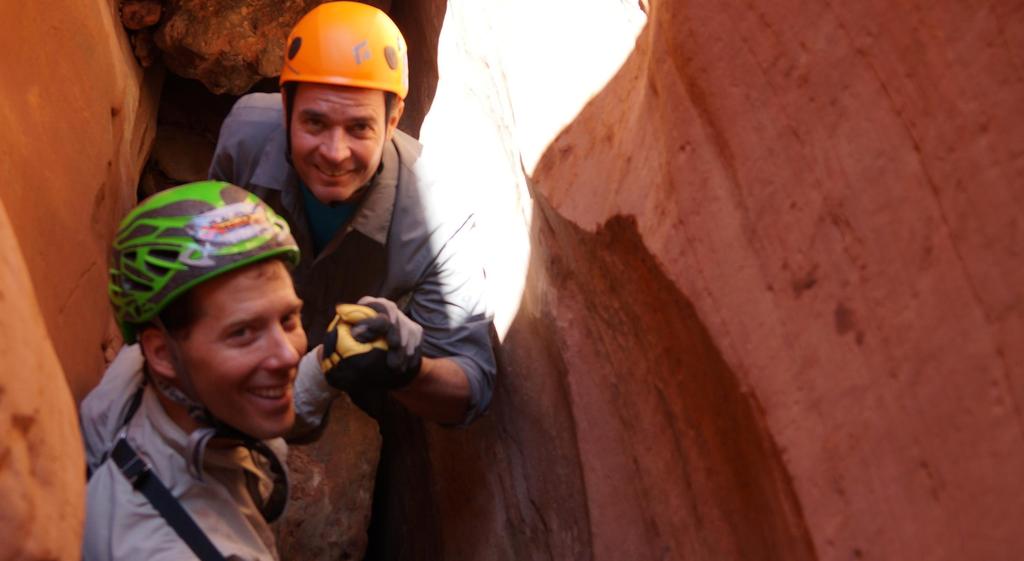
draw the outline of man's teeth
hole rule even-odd
[[[280,398],[284,396],[288,386],[279,386],[281,387],[269,388],[254,388],[249,390],[249,392],[261,398],[274,399]]]

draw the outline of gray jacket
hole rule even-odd
[[[463,422],[467,423],[486,410],[491,398],[496,368],[488,331],[492,316],[486,304],[482,263],[473,231],[475,220],[454,186],[434,179],[437,174],[421,156],[420,143],[399,130],[385,147],[382,159],[383,166],[349,224],[338,232],[319,255],[315,255],[303,205],[297,174],[286,159],[286,135],[280,94],[250,94],[239,99],[223,123],[209,176],[242,186],[257,194],[288,220],[302,253],[302,261],[293,274],[298,295],[304,300],[303,321],[311,345],[319,344],[338,302],[355,302],[362,296],[382,297],[397,302],[406,314],[424,328],[424,355],[454,359],[467,375],[471,390],[470,407]]]
[[[146,386],[139,406],[126,425],[125,418],[130,401],[143,380],[143,358],[138,345],[126,345],[109,367],[100,383],[83,401],[79,410],[88,466],[92,474],[88,482],[83,561],[172,561],[196,559],[188,547],[141,493],[134,490],[114,463],[106,457],[122,430],[131,444],[227,559],[248,561],[277,559],[273,535],[248,490],[247,477],[256,481],[263,500],[273,487],[265,461],[242,446],[223,441],[206,449],[201,467],[189,469],[188,459],[193,457],[189,436],[167,416],[151,385]],[[298,424],[302,427],[319,424],[330,402],[338,393],[326,385],[313,353],[309,353],[301,361],[294,391]],[[283,463],[288,450],[282,438],[264,441]]]

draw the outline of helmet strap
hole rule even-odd
[[[211,426],[217,424],[216,419],[204,404],[191,396],[197,395],[189,372],[184,363],[181,351],[176,340],[167,329],[158,315],[151,321],[163,333],[170,351],[171,362],[178,380],[184,389],[175,386],[160,376],[152,376],[154,384],[158,391],[171,401],[185,408],[189,416],[202,425]]]
[[[203,425],[213,425],[213,418],[205,406],[189,397],[182,391],[165,380],[158,376],[152,376],[154,387],[165,397],[176,404],[186,408],[189,416],[196,421]]]
[[[190,474],[199,480],[204,481],[203,470],[207,446],[214,438],[225,438],[236,440],[252,453],[262,457],[270,477],[273,487],[269,495],[264,497],[257,482],[246,472],[247,490],[265,520],[270,523],[279,518],[285,507],[288,492],[287,473],[280,458],[263,442],[217,419],[208,408],[160,376],[148,375],[157,391],[173,402],[186,408],[189,416],[203,427],[190,432],[187,447],[187,464]],[[152,322],[164,333],[170,348],[172,363],[180,381],[195,395],[195,390],[176,341],[170,334],[161,320],[157,316]]]

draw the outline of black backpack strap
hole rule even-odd
[[[201,561],[226,561],[224,556],[220,553],[179,502],[170,492],[148,465],[137,453],[124,436],[120,436],[117,441],[110,456],[135,490],[139,490]]]
[[[142,382],[131,398],[125,413],[124,418],[121,423],[121,428],[126,427],[140,407],[144,393],[145,388],[147,384],[147,379],[144,377]]]
[[[288,494],[288,486],[287,473],[278,457],[264,442],[256,440],[250,440],[248,444],[249,450],[262,456],[268,463],[273,484],[273,488],[269,496],[264,501],[259,492],[255,479],[251,479],[249,486],[250,495],[257,504],[262,515],[269,524],[278,520],[283,513],[287,502]],[[248,480],[251,473],[245,472]]]

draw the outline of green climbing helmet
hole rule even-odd
[[[113,244],[108,291],[118,323],[126,342],[135,343],[138,326],[151,322],[172,301],[193,287],[224,273],[267,258],[278,257],[286,259],[293,266],[299,262],[299,251],[286,221],[255,195],[237,186],[217,181],[200,181],[165,190],[144,200],[121,221]]]

